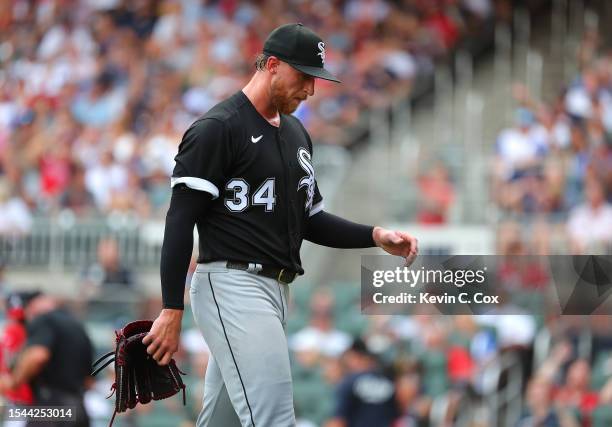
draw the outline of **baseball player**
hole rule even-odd
[[[184,300],[184,285],[193,245],[193,226],[197,226],[199,237],[198,265],[191,281],[190,296],[194,318],[210,349],[211,356],[206,373],[203,407],[196,426],[295,426],[289,357],[285,332],[290,282],[303,273],[299,251],[303,239],[325,246],[340,248],[380,247],[389,253],[407,258],[408,263],[417,255],[417,240],[406,233],[353,223],[326,212],[317,184],[312,163],[312,144],[308,133],[298,119],[291,115],[302,101],[314,95],[316,78],[340,82],[324,68],[326,43],[303,24],[288,24],[275,29],[268,37],[258,58],[254,75],[243,89],[215,106],[186,131],[180,144],[171,181],[172,195],[167,217],[160,265],[163,307],[150,332],[143,340],[149,354],[161,365],[167,364],[178,347]]]

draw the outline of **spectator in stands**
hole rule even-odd
[[[140,188],[147,191],[150,178],[162,171],[167,179],[172,167],[158,158],[173,159],[167,155],[181,139],[177,133],[222,98],[243,85],[255,53],[261,51],[262,37],[279,23],[275,2],[208,2],[163,0],[150,2],[110,1],[77,1],[67,9],[50,2],[19,2],[5,10],[2,16],[2,31],[9,35],[0,55],[3,73],[0,82],[0,171],[11,175],[11,194],[17,194],[35,213],[52,214],[57,206],[75,208],[84,215],[87,196],[79,186],[80,172],[71,165],[84,165],[86,188],[93,195],[98,210],[108,210],[112,191],[121,190],[120,198],[125,201],[137,187],[126,188],[126,168],[136,172]],[[328,66],[346,75],[345,85],[321,85],[314,100],[297,113],[311,131],[314,141],[349,146],[364,134],[356,131],[363,109],[372,106],[388,107],[395,100],[423,90],[432,74],[434,61],[459,45],[463,34],[462,16],[474,24],[468,34],[480,44],[482,23],[492,15],[491,0],[389,2],[385,0],[353,0],[327,3],[292,2],[286,3],[281,20],[306,22],[329,36]],[[154,208],[138,215],[163,215],[163,210]],[[171,126],[160,133],[159,124]],[[120,133],[110,129],[120,124]],[[70,185],[74,174],[78,184]]]
[[[0,235],[23,234],[29,232],[32,225],[32,219],[29,208],[21,198],[11,194],[12,190],[6,179],[0,178]]]
[[[0,375],[10,374],[16,360],[22,350],[27,338],[24,309],[23,304],[32,295],[27,292],[12,292],[6,299],[6,313],[7,321],[0,335]],[[12,390],[7,390],[4,395],[10,403],[17,404],[31,405],[33,402],[32,390],[29,384],[24,383]]]
[[[571,116],[576,119],[582,120],[590,118],[595,114],[593,100],[597,98],[599,90],[597,75],[590,69],[586,69],[578,81],[569,88],[565,96],[565,107],[568,113]]]
[[[422,224],[431,225],[447,223],[450,207],[452,206],[455,196],[455,191],[446,166],[440,160],[430,168],[427,168],[426,172],[418,179],[418,184],[422,203],[419,204],[420,211],[417,215],[418,221]]]
[[[477,322],[482,326],[488,326],[496,329],[497,344],[500,350],[527,351],[531,348],[537,331],[534,316],[529,314],[519,307],[509,301],[497,308],[487,311],[488,314],[479,316]]]
[[[605,199],[604,189],[600,182],[593,178],[586,180],[585,187],[586,202],[572,209],[568,220],[567,229],[571,242],[572,251],[576,254],[581,254],[599,252],[607,250],[612,243],[612,206]]]
[[[527,228],[521,224],[509,221],[498,224],[498,242],[496,254],[502,256],[496,271],[496,279],[503,290],[510,293],[514,293],[527,290],[533,297],[535,291],[543,290],[549,285],[548,262],[544,258],[530,255],[549,255],[549,245],[550,227],[544,222],[533,223]],[[526,237],[530,237],[531,241],[527,241]]]
[[[427,424],[432,400],[422,394],[422,390],[420,377],[418,372],[410,372],[401,373],[396,380],[396,400],[401,414],[392,426],[394,427],[415,427]]]
[[[116,286],[132,288],[136,285],[132,270],[121,262],[118,244],[114,238],[107,238],[100,241],[98,245],[98,257],[96,263],[88,267],[83,274],[83,281],[85,285],[91,288],[98,289],[111,286],[114,288]]]
[[[598,404],[598,393],[590,389],[591,375],[591,368],[589,362],[583,359],[579,359],[571,363],[567,371],[565,382],[555,393],[554,399],[557,404],[563,407],[574,408],[584,415],[589,415]]]
[[[573,123],[570,129],[570,143],[569,152],[566,158],[565,168],[566,180],[565,198],[567,206],[573,207],[580,203],[584,193],[585,180],[588,172],[589,154],[589,143],[588,134],[583,122],[579,121]]]
[[[512,180],[519,179],[535,167],[539,166],[543,156],[546,152],[547,148],[547,141],[545,135],[542,131],[541,127],[537,125],[535,116],[532,111],[525,108],[520,108],[515,112],[516,127],[509,128],[501,132],[497,141],[496,149],[497,153],[497,167],[496,172],[499,173],[501,178],[505,180]]]
[[[424,11],[424,26],[430,30],[440,39],[446,50],[452,49],[457,43],[461,34],[460,24],[458,21],[456,11],[452,10],[454,5],[449,4],[443,1],[437,0],[433,1],[424,1],[420,3]]]
[[[350,337],[345,333],[335,328],[333,320],[333,310],[334,302],[332,294],[326,290],[319,290],[313,294],[310,304],[310,314],[309,325],[300,330],[292,336],[289,337],[289,346],[296,354],[298,358],[304,365],[309,366],[316,362],[321,356],[334,357],[339,357],[350,345]]]
[[[92,345],[82,325],[52,297],[37,292],[30,295],[24,302],[24,311],[27,323],[27,339],[24,351],[19,355],[11,374],[0,375],[0,394],[10,389],[15,389],[25,383],[32,383],[35,405],[47,407],[55,406],[72,407],[76,413],[74,425],[81,427],[89,426],[89,419],[83,401],[85,389],[91,385],[90,371],[93,360],[93,350]]]
[[[606,200],[610,203],[612,203],[612,130],[602,135],[601,140],[596,143],[590,154],[588,167],[593,176],[601,182],[604,188]]]
[[[566,113],[560,109],[554,110],[552,106],[544,105],[539,105],[537,108],[537,116],[538,120],[542,126],[542,130],[545,134],[548,141],[551,152],[555,153],[561,149],[564,149],[568,147],[570,142],[570,122]],[[530,104],[536,104],[535,101],[530,100]]]
[[[163,211],[167,211],[167,204],[171,194],[171,189],[167,181],[167,176],[165,172],[159,168],[154,170],[147,181],[146,186],[147,192],[146,194],[148,198],[147,204],[150,208],[150,211],[153,212],[155,217],[161,215]]]
[[[388,15],[390,11],[390,8],[386,1],[378,0],[350,0],[345,7],[345,16],[348,20],[364,26],[371,26],[372,29],[377,24],[383,21]]]
[[[337,389],[336,407],[333,418],[326,423],[325,427],[357,427],[361,426],[368,427],[373,426],[390,427],[399,414],[395,397],[395,386],[393,381],[383,373],[376,358],[368,349],[363,341],[359,339],[355,339],[352,345],[346,352],[343,357],[348,373]]]
[[[534,206],[536,208],[531,213],[538,214],[550,214],[552,219],[564,215],[566,207],[566,203],[564,195],[565,187],[565,173],[558,157],[554,156],[547,160],[544,165],[543,174],[539,183],[539,188],[537,188],[540,192],[532,195],[533,199],[537,202]],[[542,230],[541,226],[538,230]]]
[[[72,106],[72,112],[77,121],[82,124],[100,127],[112,124],[115,121],[120,118],[126,102],[124,91],[115,86],[114,77],[110,71],[103,71],[96,79],[91,89],[78,96],[75,100]]]
[[[72,178],[60,197],[60,208],[68,209],[77,216],[82,217],[91,214],[95,211],[95,205],[94,198],[91,192],[87,189],[85,177],[85,171],[83,167],[74,163],[71,166],[71,173]]]
[[[114,189],[111,193],[107,209],[108,214],[114,214],[133,215],[139,218],[148,218],[150,210],[149,199],[142,185],[138,176],[132,171],[127,171],[127,183],[125,187]]]
[[[548,148],[548,134],[544,127],[538,124],[532,110],[521,108],[516,111],[516,127],[505,129],[499,135],[496,148],[497,154],[494,165],[494,173],[496,179],[493,196],[502,208],[518,213],[527,212],[538,212],[546,208],[547,201],[547,193],[544,187],[545,181],[543,173],[543,160]]]
[[[465,14],[479,19],[484,20],[488,18],[492,15],[493,11],[493,5],[491,0],[462,0],[459,2],[459,6]]]
[[[452,326],[443,319],[441,319],[434,317],[429,324],[424,325],[422,336],[423,340],[419,346],[415,345],[415,353],[422,368],[423,375],[421,379],[423,384],[423,391],[425,395],[432,397],[436,397],[444,393],[450,386],[448,367],[449,336],[452,330]]]
[[[549,382],[563,382],[557,388],[553,387],[553,393],[551,396],[556,406],[566,408],[577,411],[583,417],[589,417],[591,413],[598,404],[599,400],[599,393],[591,389],[591,368],[589,362],[583,359],[576,359],[572,361],[574,354],[571,344],[567,341],[562,341],[554,346],[549,356],[541,365],[535,375]],[[565,375],[562,369],[570,362]]]
[[[99,208],[105,210],[112,208],[112,198],[115,192],[119,192],[128,185],[128,180],[129,174],[127,168],[123,165],[116,162],[111,151],[106,151],[101,154],[99,163],[87,170],[85,178],[88,191],[92,193]]]
[[[567,424],[562,424],[560,419],[552,403],[552,384],[543,377],[534,377],[528,383],[526,395],[527,410],[517,425],[517,427],[558,427],[567,426]]]
[[[567,235],[569,250],[574,253],[607,252],[612,238],[607,231],[610,227],[609,220],[609,202],[612,198],[612,132],[612,97],[610,87],[612,64],[608,58],[597,59],[597,42],[589,32],[585,37],[584,49],[590,49],[580,74],[555,105],[539,105],[537,100],[532,99],[524,85],[516,85],[513,92],[516,100],[522,106],[538,112],[532,125],[537,139],[545,142],[538,156],[536,151],[534,166],[516,170],[512,165],[512,159],[527,153],[526,158],[534,158],[534,153],[516,148],[530,144],[518,144],[515,132],[502,131],[498,140],[498,157],[495,172],[498,176],[493,195],[504,212],[522,214],[522,219],[530,220],[534,217],[528,214],[545,214],[537,218],[539,223],[554,222],[546,227],[538,227],[540,237],[534,245],[526,241],[521,250],[526,253],[550,253],[549,244],[561,242],[560,235]],[[564,226],[566,233],[557,233],[555,222],[567,217],[568,221]],[[530,131],[523,135],[535,135]]]

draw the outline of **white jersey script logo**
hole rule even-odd
[[[392,384],[388,379],[366,374],[357,379],[353,386],[353,392],[363,401],[370,404],[380,404],[392,398],[394,389]]]
[[[311,209],[313,202],[315,190],[315,184],[314,169],[312,165],[310,153],[304,148],[300,147],[297,153],[298,162],[307,175],[301,178],[298,184],[298,192],[302,187],[306,187],[306,196],[305,210],[308,211]]]

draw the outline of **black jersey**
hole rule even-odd
[[[182,183],[191,188],[210,193],[214,200],[205,217],[197,220],[199,239],[199,263],[223,260],[250,262],[292,269],[303,274],[299,253],[307,218],[323,210],[323,201],[316,182],[312,160],[312,143],[308,134],[299,120],[291,115],[280,115],[280,127],[275,127],[262,117],[244,93],[240,91],[215,106],[187,130],[180,145],[171,182],[172,186]]]
[[[45,390],[49,390],[77,395],[82,395],[84,391],[84,383],[91,371],[91,365],[93,361],[93,348],[88,336],[82,325],[66,310],[59,308],[37,316],[27,326],[28,339],[26,346],[41,345],[47,348],[52,355],[49,361],[33,381],[33,389],[37,399],[50,398],[50,396],[44,396]]]

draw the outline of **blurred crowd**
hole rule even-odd
[[[337,284],[328,288],[311,289],[306,283],[295,289],[288,327],[288,339],[293,374],[294,402],[299,427],[358,427],[362,426],[423,427],[467,425],[471,426],[550,427],[603,427],[612,424],[612,333],[608,316],[578,317],[533,316],[524,314],[480,316],[466,315],[442,316],[430,313],[425,306],[418,316],[360,316],[359,289],[351,284]],[[187,373],[188,401],[184,408],[178,397],[139,407],[119,417],[119,425],[152,427],[165,425],[192,426],[201,406],[204,384],[203,377],[209,357],[208,347],[193,322],[187,305],[177,362]],[[87,407],[95,425],[103,425],[112,413],[112,403],[105,399],[114,378],[110,368],[107,375],[97,380],[85,395]],[[114,341],[109,328],[106,340],[98,338],[97,353],[108,351]],[[155,313],[155,303],[142,304],[138,316]],[[472,419],[466,424],[458,424],[461,417]],[[506,417],[516,420],[511,424],[504,424]],[[497,395],[499,408],[492,403]],[[122,321],[117,319],[115,327],[121,326]]]
[[[290,335],[289,342],[293,357],[296,409],[304,420],[304,426],[322,425],[326,427],[374,425],[400,427],[468,425],[473,426],[551,427],[606,426],[612,422],[612,332],[608,316],[577,317],[535,316],[524,314],[479,316],[467,315],[444,316],[432,315],[426,308],[417,316],[369,316],[361,325],[350,313],[351,307],[343,293],[346,289],[333,291],[322,289],[315,293],[308,307],[293,307],[299,314],[304,308],[308,315],[308,325]],[[497,408],[493,402],[499,392]]]
[[[350,128],[357,123],[364,107],[383,107],[410,94],[419,75],[426,75],[472,31],[491,18],[499,2],[484,0],[434,0],[238,1],[14,0],[0,3],[0,233],[29,231],[35,214],[50,215],[65,209],[77,216],[104,215],[118,212],[145,218],[165,214],[174,155],[184,129],[217,101],[241,88],[254,69],[252,63],[269,31],[282,22],[301,21],[317,30],[329,44],[327,66],[344,80],[341,85],[317,84],[317,95],[296,112],[317,143],[350,145]],[[358,288],[354,283],[315,290],[297,284],[288,332],[294,380],[296,413],[300,427],[329,426],[389,425],[395,427],[452,426],[468,407],[474,410],[480,426],[494,425],[488,399],[519,378],[522,407],[517,427],[612,426],[612,332],[608,317],[473,316],[360,316]],[[515,125],[499,133],[492,195],[503,216],[497,254],[550,253],[553,227],[568,235],[573,253],[592,253],[610,248],[612,235],[612,56],[601,52],[595,35],[584,40],[579,61],[581,72],[551,105],[534,100],[523,86],[513,88],[519,105]],[[98,355],[113,346],[113,330],[129,317],[154,317],[160,301],[146,299],[135,313],[103,295],[137,289],[138,279],[130,266],[122,265],[116,241],[100,241],[96,262],[84,268],[79,277],[84,296],[94,303],[81,310]],[[152,427],[158,425],[191,426],[200,408],[208,349],[187,311],[177,361],[188,373],[188,406],[182,407],[179,399],[164,400],[123,414],[115,424]],[[445,164],[435,163],[419,177],[418,188],[427,198],[418,216],[419,223],[443,223],[456,196]],[[109,374],[89,385],[84,401],[95,425],[106,425],[112,413],[112,400],[106,400],[113,377]],[[517,284],[512,295],[536,299],[534,291],[544,280],[535,269],[509,267],[503,273]],[[519,367],[518,373],[494,375],[502,358]]]
[[[608,316],[559,316],[521,314],[509,301],[499,313],[487,316],[434,314],[429,306],[418,307],[418,315],[360,316],[360,289],[353,283],[330,283],[330,287],[314,288],[300,282],[292,291],[292,305],[287,326],[294,390],[294,403],[299,427],[430,427],[466,425],[471,427],[492,426],[523,427],[604,427],[612,424],[612,330]],[[85,311],[74,298],[58,300],[40,313],[31,310],[36,292],[7,293],[3,331],[0,335],[0,374],[10,368],[19,356],[40,314],[59,309],[77,314],[90,338],[95,357],[114,348],[115,338],[113,331],[134,318],[154,318],[160,303],[159,297],[143,298],[131,302],[121,299],[112,302],[117,310],[113,314],[95,298]],[[192,427],[201,407],[209,350],[194,322],[187,300],[179,349],[174,358],[186,374],[183,378],[187,386],[187,406],[177,397],[142,405],[117,417],[115,426],[169,426]],[[114,379],[112,366],[94,380],[86,378],[84,387],[79,389],[93,427],[107,425],[114,408],[112,399],[107,399]],[[116,265],[112,244],[107,241],[100,246],[100,266],[106,273],[128,269]],[[7,392],[6,399],[27,404],[32,392],[22,389]],[[537,299],[538,291],[527,294],[530,300]],[[528,286],[528,277],[520,279],[522,287]],[[41,382],[33,381],[34,391]],[[506,309],[513,315],[501,315]],[[104,288],[112,283],[98,283]],[[65,382],[59,381],[56,386],[63,387]]]
[[[526,87],[520,84],[514,85],[513,94],[520,107],[516,111],[514,125],[501,131],[497,139],[492,196],[501,213],[503,228],[516,228],[516,222],[529,223],[527,234],[531,235],[533,241],[527,243],[532,253],[549,254],[551,248],[546,236],[566,236],[570,253],[611,253],[612,244],[612,54],[601,47],[596,33],[587,33],[579,50],[578,64],[581,71],[552,103],[542,103],[532,97]],[[502,233],[502,245],[511,252],[521,245],[521,232],[517,234]]]
[[[144,218],[164,215],[169,193],[168,179],[182,134],[192,121],[222,99],[240,89],[254,71],[253,63],[268,33],[283,22],[300,21],[316,30],[328,43],[326,66],[343,79],[341,85],[318,81],[315,96],[296,112],[317,143],[351,145],[351,131],[365,108],[389,106],[395,99],[409,97],[417,77],[431,75],[435,62],[446,57],[469,35],[473,35],[492,19],[496,2],[489,0],[338,0],[334,1],[142,0],[11,0],[0,3],[0,233],[28,232],[34,214],[50,215],[65,210],[77,216],[118,213]]]

